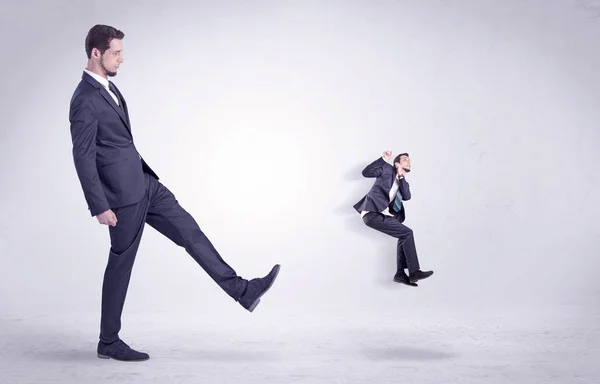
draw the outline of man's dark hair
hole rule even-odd
[[[409,154],[407,153],[402,153],[398,155],[397,155],[394,160],[393,164],[398,163],[399,163],[401,156],[409,156]]]
[[[91,58],[91,53],[93,48],[97,48],[103,55],[106,50],[110,48],[110,44],[111,40],[116,38],[120,40],[124,38],[124,33],[121,31],[111,26],[98,24],[92,27],[89,31],[86,37],[85,42],[85,48],[88,59]]]

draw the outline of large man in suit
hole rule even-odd
[[[392,165],[388,163],[392,155],[391,151],[385,151],[384,155],[365,167],[362,172],[363,177],[376,179],[370,191],[358,202],[354,206],[355,210],[360,213],[365,224],[370,227],[398,239],[397,244],[397,271],[393,280],[414,287],[418,286],[416,282],[432,275],[434,271],[421,271],[417,253],[412,229],[403,224],[406,216],[403,202],[411,199],[410,187],[405,177],[411,169],[411,163],[408,153],[402,153],[396,156]],[[405,269],[409,272],[407,276]]]
[[[138,153],[133,140],[132,127],[124,97],[108,78],[116,76],[119,67],[123,62],[123,32],[107,25],[96,25],[90,29],[85,41],[88,64],[71,99],[69,116],[75,168],[92,217],[96,217],[100,224],[108,225],[111,244],[103,280],[99,342],[97,349],[98,357],[129,361],[145,360],[149,358],[148,354],[132,350],[119,336],[121,317],[132,269],[144,227],[146,223],[184,249],[230,297],[250,312],[254,310],[261,297],[272,285],[279,271],[278,263],[265,277],[247,280],[239,276],[222,258],[190,214],[181,207],[172,192],[160,182],[157,175]]]

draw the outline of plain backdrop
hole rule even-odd
[[[84,38],[94,23],[108,24],[124,31],[124,63],[114,80],[128,102],[135,143],[140,153],[199,224],[227,262],[246,279],[265,275],[276,262],[282,265],[281,275],[252,316],[229,298],[184,251],[147,225],[133,272],[124,315],[163,313],[166,319],[206,317],[224,324],[308,316],[343,316],[348,319],[397,309],[414,314],[425,308],[439,308],[440,320],[458,310],[526,314],[547,308],[564,308],[583,318],[598,309],[599,163],[600,80],[599,7],[591,1],[286,1],[94,1],[26,1],[3,1],[0,15],[2,79],[0,162],[0,318],[83,313],[99,321],[101,283],[109,248],[108,230],[90,216],[73,164],[68,119],[69,101],[86,64]],[[422,267],[436,273],[414,290],[394,283],[396,240],[366,227],[352,207],[371,187],[373,180],[361,177],[361,169],[386,151],[411,153],[413,170],[408,176],[413,198],[406,203],[407,223],[413,230]]]

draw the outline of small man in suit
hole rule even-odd
[[[265,277],[248,280],[241,277],[225,262],[191,215],[180,205],[172,192],[160,182],[158,177],[138,152],[133,141],[132,128],[125,99],[109,77],[114,77],[123,61],[123,43],[124,33],[111,26],[97,25],[89,30],[85,42],[85,46],[88,62],[81,79],[71,98],[69,116],[74,164],[91,216],[95,216],[100,224],[108,225],[111,244],[103,280],[100,331],[97,355],[101,358],[129,361],[147,360],[150,355],[131,349],[119,336],[122,312],[134,262],[144,228],[146,223],[184,249],[229,296],[251,313],[258,304],[262,295],[270,288],[278,274],[280,267],[277,263]]]
[[[353,206],[361,215],[365,224],[370,227],[398,239],[397,246],[397,271],[393,279],[396,282],[416,287],[416,282],[432,275],[434,271],[421,271],[417,253],[412,229],[403,224],[406,215],[403,201],[410,200],[411,196],[410,188],[405,176],[411,169],[411,163],[408,153],[402,153],[395,157],[392,165],[388,163],[392,155],[392,151],[385,151],[382,157],[369,164],[362,172],[363,177],[376,178],[370,191],[358,202]],[[409,272],[407,276],[405,269]]]

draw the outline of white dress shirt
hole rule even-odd
[[[109,80],[95,73],[88,70],[89,69],[84,69],[85,72],[91,76],[101,84],[108,92],[112,97],[117,105],[119,105],[119,101],[117,96],[109,89]]]

